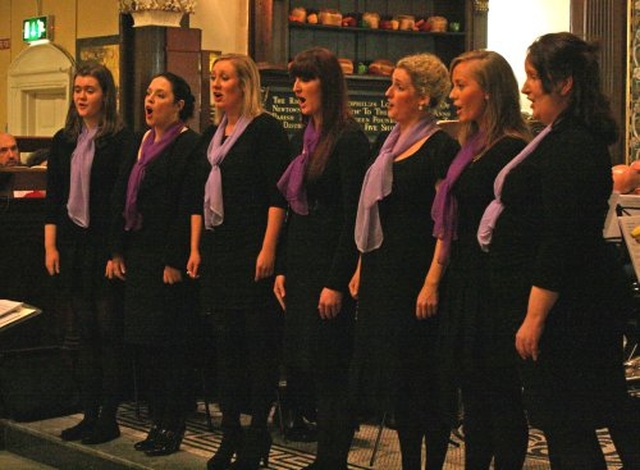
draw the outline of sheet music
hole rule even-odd
[[[10,313],[18,309],[23,305],[23,302],[15,301],[7,299],[0,299],[0,317]]]
[[[0,299],[0,331],[11,326],[19,323],[31,316],[40,314],[42,311],[36,307],[27,304],[20,301],[16,301],[7,299]]]
[[[634,270],[637,279],[640,280],[640,238],[638,239],[634,238],[631,233],[636,227],[640,227],[640,215],[634,215],[632,216],[624,216],[618,217],[618,220],[620,227]]]

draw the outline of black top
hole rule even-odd
[[[369,143],[360,127],[354,122],[347,126],[339,137],[322,173],[317,179],[306,183],[309,211],[309,215],[300,215],[290,211],[279,259],[279,271],[286,275],[286,359],[299,367],[307,368],[316,361],[321,336],[331,343],[325,345],[324,363],[348,360],[350,348],[345,348],[344,344],[350,344],[350,329],[340,324],[351,320],[355,306],[350,300],[348,284],[355,270],[358,254],[354,239],[355,216],[366,165],[370,156]],[[343,308],[337,320],[321,323],[317,308],[320,292],[324,287],[343,292]],[[302,147],[302,133],[298,133],[292,141],[292,156],[298,156]]]
[[[359,401],[380,409],[389,410],[393,408],[399,390],[407,386],[407,374],[422,378],[433,378],[433,357],[425,350],[436,342],[428,337],[435,333],[433,320],[419,321],[415,316],[417,296],[423,284],[431,262],[436,241],[432,234],[433,226],[431,211],[437,181],[443,179],[451,162],[460,148],[457,142],[442,130],[431,136],[414,154],[393,164],[393,191],[378,204],[384,238],[380,248],[362,255],[356,336],[356,346],[353,363],[355,392]]]
[[[69,198],[72,154],[76,147],[77,141],[71,141],[65,137],[63,130],[58,131],[53,138],[47,166],[46,217],[44,223],[57,225],[56,243],[70,243],[74,233],[85,232],[95,243],[106,245],[116,211],[112,201],[117,180],[126,174],[134,156],[134,136],[128,129],[124,128],[114,134],[96,139],[94,157],[91,169],[89,213],[90,214],[89,227],[85,230],[77,226],[69,219],[66,206]]]
[[[489,281],[486,266],[488,255],[481,250],[477,238],[478,226],[486,208],[494,198],[494,180],[502,168],[527,145],[521,138],[505,137],[498,141],[476,160],[471,162],[461,174],[452,190],[458,204],[458,221],[457,240],[453,240],[447,274],[447,285],[442,288],[440,335],[442,358],[442,367],[452,384],[456,384],[459,376],[479,369],[486,365],[487,352],[494,346],[491,340]]]
[[[193,153],[200,138],[199,134],[189,129],[180,134],[172,144],[147,165],[145,175],[138,190],[137,207],[142,217],[142,228],[136,231],[124,231],[124,219],[121,214],[124,207],[128,176],[119,182],[119,214],[118,223],[121,229],[127,271],[125,305],[125,341],[138,344],[181,343],[188,341],[193,321],[187,320],[195,314],[194,293],[184,273],[190,249],[190,203],[193,199],[192,189],[184,183],[188,167],[193,164]],[[172,285],[164,284],[163,274],[166,265],[183,272],[183,282]]]
[[[526,314],[531,285],[558,292],[559,299],[549,313],[540,345],[541,354],[537,362],[524,362],[523,376],[529,415],[535,426],[550,420],[584,420],[591,424],[602,424],[602,411],[619,405],[618,398],[626,393],[621,357],[622,342],[620,330],[628,297],[623,274],[602,235],[602,231],[612,187],[611,162],[607,146],[580,122],[572,118],[565,118],[559,122],[528,158],[510,172],[505,180],[502,195],[504,210],[497,222],[489,255],[489,268],[495,300],[495,313],[503,334],[514,344],[514,334]]]
[[[257,283],[254,281],[256,261],[264,239],[269,208],[274,207],[286,209],[286,201],[275,185],[288,164],[289,141],[281,123],[271,115],[264,113],[255,118],[235,143],[220,165],[224,213],[223,223],[212,230],[205,230],[203,236],[201,278],[203,286],[203,298],[205,311],[217,308],[233,309],[264,305],[266,298],[272,299],[273,278],[264,279]],[[203,214],[204,186],[211,169],[207,156],[207,149],[217,128],[211,126],[204,133],[198,149],[198,162],[196,171],[197,197],[194,213]]]

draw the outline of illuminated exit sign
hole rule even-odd
[[[34,42],[48,39],[51,40],[51,29],[53,21],[53,16],[39,16],[41,17],[28,18],[23,21],[23,42]]]

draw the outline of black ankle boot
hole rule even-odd
[[[228,470],[234,455],[240,450],[242,443],[242,428],[238,427],[236,428],[224,429],[221,443],[217,451],[207,462],[207,470]]]
[[[302,416],[301,414],[293,416],[291,423],[285,427],[284,433],[287,440],[298,442],[317,442],[317,431],[314,425],[308,424]]]
[[[261,460],[264,467],[268,467],[269,459],[269,454],[272,441],[271,437],[267,429],[255,429],[249,428],[246,432],[243,441],[242,446],[239,452],[236,460],[229,468],[229,470],[257,470],[260,466]]]
[[[179,430],[162,429],[159,431],[152,448],[145,450],[145,454],[149,456],[161,456],[173,454],[179,450],[185,432],[185,428],[183,425]]]
[[[104,418],[101,416],[97,422],[95,427],[82,438],[82,443],[89,445],[105,443],[117,438],[120,436],[120,430],[114,416],[113,418]]]
[[[88,435],[92,431],[96,425],[96,419],[91,419],[86,417],[74,426],[62,430],[61,435],[61,439],[67,441],[77,441],[82,439]]]
[[[135,450],[140,451],[144,451],[152,449],[155,445],[155,442],[158,437],[161,427],[155,422],[150,429],[146,437],[143,441],[136,442],[134,445]]]

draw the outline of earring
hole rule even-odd
[[[419,104],[418,109],[420,110],[418,111],[423,111],[425,108],[424,104]]]

